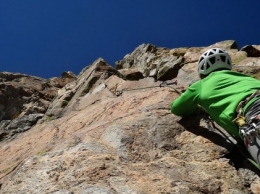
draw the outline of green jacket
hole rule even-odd
[[[249,76],[239,73],[228,70],[222,70],[220,71],[212,72],[209,76],[192,84],[183,94],[172,103],[171,108],[171,112],[176,115],[184,117],[194,115],[199,113],[199,107],[196,105],[199,105],[205,109],[205,110],[217,124],[224,128],[227,132],[237,137],[240,137],[238,127],[233,121],[236,117],[236,112],[235,110],[239,102],[249,96],[257,90],[260,90],[260,81]],[[246,105],[248,105],[254,101],[252,100]]]

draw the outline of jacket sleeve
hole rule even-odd
[[[171,104],[171,112],[176,115],[178,116],[182,116],[182,117],[194,115],[198,114],[200,111],[199,107],[198,107],[200,95],[200,81],[198,81],[190,86],[186,91]]]

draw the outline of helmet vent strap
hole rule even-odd
[[[208,63],[206,63],[206,69],[209,69],[210,68],[210,64]]]

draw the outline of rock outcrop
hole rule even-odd
[[[32,127],[39,119],[43,117],[50,104],[53,99],[57,94],[58,89],[62,88],[68,83],[74,80],[77,76],[66,78],[68,77],[53,78],[49,80],[33,76],[26,75],[17,73],[3,72],[0,75],[0,127],[0,140],[4,139],[8,139],[12,138],[15,134],[26,131]]]
[[[0,174],[1,186],[0,193],[4,194],[8,193],[41,193],[70,194],[97,193],[116,194],[127,193],[131,194],[158,193],[206,193],[241,194],[260,193],[260,181],[258,169],[246,161],[233,144],[226,136],[219,126],[214,127],[203,115],[190,118],[181,118],[171,114],[169,109],[171,102],[179,96],[171,87],[181,91],[198,79],[196,62],[201,53],[208,48],[217,46],[226,49],[230,54],[234,63],[234,70],[244,72],[259,78],[259,58],[251,55],[259,51],[257,46],[253,46],[257,51],[247,48],[239,50],[236,42],[232,40],[217,43],[207,47],[195,48],[159,48],[150,44],[142,44],[132,52],[116,63],[116,69],[111,66],[102,58],[97,59],[93,64],[85,68],[75,77],[71,72],[64,75],[63,79],[69,79],[66,85],[62,86],[57,78],[46,81],[45,88],[37,82],[38,78],[23,76],[33,80],[32,84],[18,90],[32,91],[36,86],[39,88],[28,95],[21,95],[28,97],[27,101],[19,101],[18,92],[9,93],[6,98],[13,99],[12,109],[17,111],[3,111],[0,126],[4,132],[11,130],[13,125],[21,127],[27,130],[20,130],[11,138],[1,138],[0,145]],[[30,103],[34,103],[32,93],[37,94],[47,101],[42,108],[28,109],[18,107],[25,107]],[[4,82],[2,88],[6,85],[14,84],[18,82],[9,80],[11,83]],[[165,83],[174,83],[177,79],[177,85],[171,86]]]

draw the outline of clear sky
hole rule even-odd
[[[100,56],[110,64],[115,67],[115,62],[122,59],[127,53],[131,53],[136,47],[143,43],[150,43],[160,47],[174,48],[183,47],[206,46],[225,40],[235,40],[240,47],[253,44],[260,45],[260,0],[221,0],[215,1],[205,0],[89,0],[0,0],[0,71],[17,72],[44,78],[60,77],[62,72],[71,71],[77,74],[86,66],[90,64]]]

